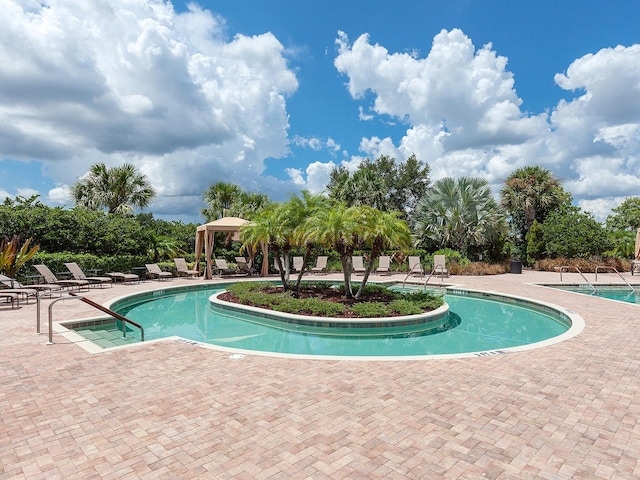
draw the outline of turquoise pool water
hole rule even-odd
[[[596,285],[596,291],[587,286],[575,285],[562,286],[556,285],[546,285],[553,288],[603,298],[637,304],[640,305],[640,288],[635,286],[636,292],[632,291],[628,286],[600,286]]]
[[[485,295],[447,294],[444,299],[450,306],[450,317],[440,328],[428,332],[377,337],[361,336],[320,335],[273,327],[253,322],[249,317],[215,310],[210,306],[209,297],[222,288],[209,289],[182,291],[143,296],[135,301],[112,305],[113,310],[144,326],[146,340],[178,336],[191,340],[234,349],[289,354],[331,356],[414,356],[488,352],[501,353],[502,350],[543,341],[568,332],[571,321],[549,308],[537,308],[510,299],[499,301]]]

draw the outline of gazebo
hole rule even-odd
[[[211,259],[214,248],[214,244],[215,232],[234,233],[234,238],[238,239],[238,233],[241,227],[250,223],[249,221],[238,217],[224,217],[217,220],[201,225],[197,227],[195,243],[195,258],[196,262],[195,269],[199,271],[200,263],[200,257],[204,246],[206,265],[204,275],[205,279],[212,279],[212,261]],[[264,258],[261,273],[262,277],[268,275],[268,264],[266,248],[263,244],[262,249],[264,254]]]

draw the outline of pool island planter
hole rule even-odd
[[[414,333],[436,333],[451,328],[449,314],[449,305],[445,303],[435,310],[415,315],[388,317],[354,318],[324,317],[292,314],[225,301],[218,297],[227,291],[223,291],[209,297],[211,308],[240,314],[244,313],[248,314],[244,320],[286,330],[326,335],[357,336],[385,336],[396,334],[400,335]]]

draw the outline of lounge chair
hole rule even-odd
[[[65,263],[65,265],[70,272],[74,280],[87,280],[90,284],[94,285],[98,285],[101,287],[106,284],[112,287],[113,280],[111,277],[103,276],[87,277],[77,263],[73,262]]]
[[[328,257],[326,256],[318,256],[316,262],[316,266],[311,268],[311,272],[314,273],[327,273],[327,263]]]
[[[114,272],[109,272],[104,275],[106,275],[113,278],[115,283],[116,282],[120,281],[124,283],[137,282],[141,281],[138,275],[130,273]]]
[[[247,275],[251,275],[255,272],[252,266],[250,261],[249,261],[244,257],[235,257],[235,260],[238,268],[241,273],[246,273]]]
[[[361,256],[352,256],[352,273],[356,275],[360,274],[365,275],[363,274],[367,271],[366,270],[364,266],[363,257]]]
[[[378,274],[387,274],[387,275],[391,273],[390,268],[390,263],[391,257],[389,256],[380,256],[379,259],[379,264],[376,270],[377,275]]]
[[[184,258],[174,258],[174,262],[176,266],[176,269],[178,276],[182,276],[194,278],[200,276],[200,272],[197,270],[189,269],[186,262]]]
[[[293,259],[293,267],[296,272],[301,272],[304,268],[304,258],[301,256],[294,256]]]
[[[225,259],[215,259],[215,262],[216,268],[221,277],[223,275],[233,274],[237,273],[237,270],[229,267]]]
[[[87,280],[59,280],[47,266],[43,264],[38,265],[34,265],[34,267],[44,279],[46,283],[59,285],[63,287],[71,289],[71,288],[75,287],[79,288],[84,287],[88,288],[90,282]]]
[[[173,278],[173,273],[169,272],[162,271],[158,265],[156,263],[152,264],[145,264],[148,274],[153,278],[160,280],[165,279],[169,279]]]
[[[409,256],[408,259],[409,269],[409,273],[410,275],[419,274],[421,277],[424,276],[424,271],[422,265],[420,261],[420,257],[416,256]]]
[[[433,267],[431,275],[442,278],[446,276],[447,277],[450,275],[446,267],[446,255],[434,255],[433,260]]]
[[[24,295],[26,294],[28,302],[28,297],[35,296],[39,293],[47,292],[48,293],[55,292],[62,293],[62,288],[60,285],[50,284],[44,284],[24,285],[16,280],[4,275],[0,275],[0,284],[4,287],[1,291],[7,293],[12,293],[12,292]]]
[[[4,298],[6,302],[10,301],[12,309],[15,308],[15,307],[16,302],[19,308],[19,295],[15,293],[6,292],[0,291],[0,298]]]

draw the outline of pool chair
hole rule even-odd
[[[12,293],[4,292],[0,290],[0,299],[4,299],[6,303],[10,302],[11,304],[12,310],[13,308],[14,310],[16,303],[19,308],[19,298],[18,294],[14,293]]]
[[[225,259],[215,259],[215,264],[217,271],[220,276],[225,275],[233,274],[237,273],[236,269],[230,268],[227,263]]]
[[[174,258],[174,262],[176,266],[176,269],[178,276],[182,276],[186,277],[195,278],[200,276],[200,272],[197,270],[189,269],[186,262],[184,258]]]
[[[361,256],[352,256],[352,273],[356,275],[360,274],[365,275],[363,274],[367,271],[366,270],[364,266],[363,257]]]
[[[241,273],[244,273],[250,276],[254,273],[254,270],[251,264],[251,263],[250,259],[249,261],[244,257],[235,257],[235,259],[238,269]]]
[[[303,270],[304,266],[304,258],[300,256],[294,256],[293,259],[293,268],[295,272],[300,272]]]
[[[30,285],[24,285],[16,280],[4,275],[0,275],[0,284],[7,289],[5,289],[0,291],[8,292],[15,291],[19,293],[23,291],[27,291],[29,296],[34,292],[43,294],[47,293],[58,292],[61,296],[62,288],[60,285],[52,284],[44,284],[42,283]]]
[[[446,267],[446,255],[434,255],[433,262],[433,268],[431,274],[433,276],[439,277],[441,278],[448,277],[449,273]]]
[[[51,284],[59,285],[66,288],[71,289],[75,287],[79,289],[83,287],[87,289],[90,283],[88,280],[59,280],[47,266],[43,264],[38,265],[33,266],[44,279],[46,283]]]
[[[138,275],[130,273],[114,272],[109,272],[104,275],[113,278],[114,282],[131,283],[136,282],[136,283],[140,281],[140,277]]]
[[[424,271],[420,261],[420,257],[416,256],[409,256],[408,258],[409,270],[409,275],[417,275],[424,276]]]
[[[97,276],[87,277],[77,263],[73,262],[65,263],[66,268],[70,271],[74,280],[84,280],[89,281],[90,285],[94,285],[102,287],[103,285],[107,284],[111,287],[113,283],[113,278],[106,276]]]
[[[390,268],[390,263],[391,257],[389,256],[380,256],[379,259],[379,264],[376,270],[377,275],[378,274],[384,274],[388,275],[391,273]]]
[[[328,257],[326,256],[318,256],[316,262],[316,266],[312,267],[311,270],[312,273],[327,273],[327,263]]]
[[[169,279],[169,280],[173,278],[173,274],[170,272],[162,271],[158,265],[156,263],[152,264],[144,264],[150,277],[160,280],[165,280]]]

